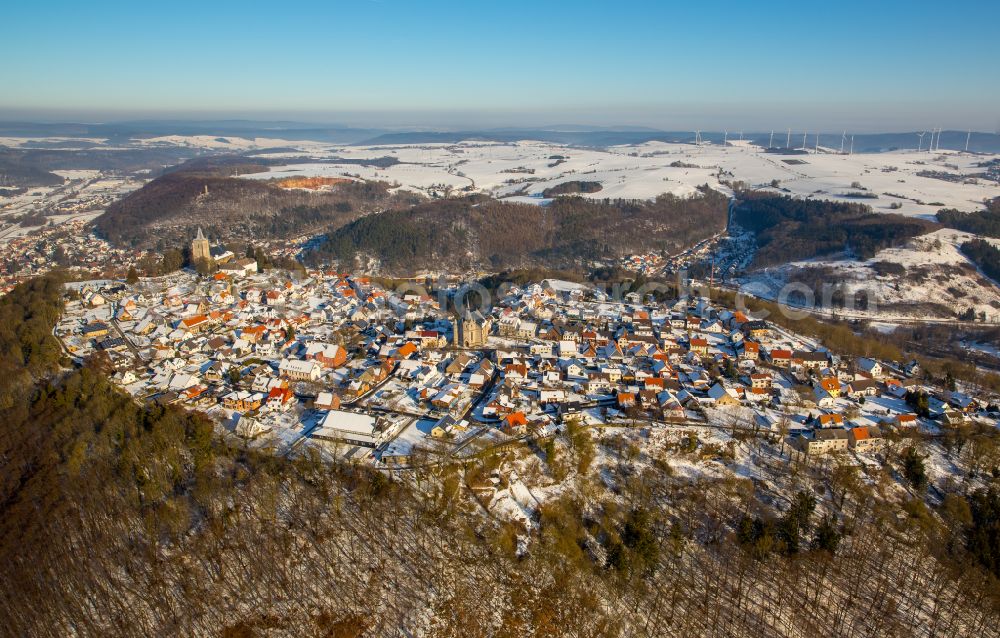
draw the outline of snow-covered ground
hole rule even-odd
[[[970,260],[961,253],[960,245],[974,236],[968,233],[949,229],[943,229],[911,240],[904,247],[884,249],[867,261],[833,261],[815,260],[795,262],[752,275],[742,283],[743,290],[759,296],[776,299],[793,271],[800,275],[802,270],[823,268],[830,270],[830,284],[844,285],[853,293],[867,290],[875,305],[870,315],[874,318],[884,315],[898,316],[910,313],[915,317],[926,317],[929,309],[928,304],[938,304],[957,311],[971,307],[978,313],[985,313],[989,321],[1000,321],[1000,288],[976,269]],[[884,263],[902,265],[902,273],[886,272]],[[999,246],[1000,240],[990,240]]]
[[[923,171],[963,176],[982,171],[974,165],[990,157],[952,151],[931,153],[906,150],[875,154],[842,154],[830,150],[798,155],[767,154],[760,147],[742,143],[693,145],[656,142],[603,149],[582,148],[539,142],[496,143],[472,141],[455,144],[326,147],[331,160],[323,162],[317,146],[302,154],[318,161],[274,167],[270,172],[245,175],[249,180],[293,176],[357,176],[399,183],[402,187],[421,191],[465,188],[534,203],[546,203],[541,194],[547,188],[566,181],[600,181],[602,190],[583,196],[595,198],[651,198],[664,193],[687,196],[703,183],[724,192],[730,192],[726,183],[741,181],[762,189],[777,181],[777,189],[789,195],[866,203],[878,211],[930,217],[942,207],[977,210],[985,198],[1000,196],[1000,184],[981,179],[958,182],[917,175]],[[337,163],[336,158],[356,160],[394,157],[402,163],[386,168]],[[857,192],[872,194],[874,198],[848,197]]]
[[[595,198],[652,198],[664,193],[687,197],[703,184],[728,193],[731,182],[743,182],[757,188],[772,189],[798,197],[863,202],[878,211],[930,217],[942,207],[970,210],[980,209],[984,199],[1000,196],[1000,184],[983,179],[945,180],[940,176],[968,176],[983,171],[975,165],[997,156],[948,151],[932,152],[908,150],[853,155],[822,147],[797,154],[766,153],[761,147],[745,142],[691,144],[656,142],[596,149],[527,140],[511,143],[475,141],[452,143],[355,146],[279,138],[196,135],[172,135],[129,140],[124,147],[174,147],[251,153],[281,148],[283,152],[266,154],[268,160],[310,160],[274,167],[268,172],[245,175],[248,180],[295,176],[354,176],[398,183],[400,187],[429,193],[464,189],[544,205],[543,190],[566,181],[598,181],[603,189],[583,196]],[[103,144],[105,139],[17,138],[0,138],[0,145],[15,147],[40,142]],[[338,158],[356,160],[392,157],[401,163],[386,168],[339,162]],[[875,197],[848,197],[861,192]],[[919,175],[928,171],[938,177]],[[84,178],[80,173],[66,176]]]

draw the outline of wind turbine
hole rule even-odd
[[[925,131],[918,134],[917,133],[918,139],[918,152],[920,152],[922,147],[922,140],[926,133],[926,131]]]
[[[844,130],[842,134],[842,137],[840,150],[840,154],[844,154],[844,150],[846,138],[846,130]]]
[[[790,128],[787,130],[786,145],[786,149],[790,148],[791,129]]]
[[[971,137],[971,129],[968,129],[967,134],[967,138],[965,146],[965,152],[968,152],[970,139]]]
[[[740,134],[740,142],[744,141],[743,140],[743,132],[741,129]]]
[[[701,138],[701,134],[700,130],[696,130],[698,131],[695,131],[695,143],[696,145],[700,145],[702,141]]]
[[[806,150],[807,138],[807,132],[804,132],[803,135],[803,142],[802,149],[805,150]]]
[[[853,133],[851,137],[850,150],[850,155],[853,155],[854,137]]]
[[[771,130],[768,148],[773,148],[773,142],[774,132],[775,131]]]
[[[819,139],[820,135],[817,131],[816,135],[815,148],[815,152],[818,153]]]
[[[728,130],[724,130],[724,146],[728,146]]]

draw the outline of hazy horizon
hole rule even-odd
[[[992,44],[1000,6],[966,1],[951,2],[944,12],[924,2],[842,3],[824,8],[777,1],[765,7],[633,2],[622,5],[511,2],[477,5],[449,2],[410,3],[372,0],[345,4],[309,3],[265,11],[237,3],[172,3],[168,12],[107,2],[85,5],[57,1],[43,11],[26,4],[7,7],[0,55],[17,62],[0,68],[0,119],[107,122],[141,119],[281,119],[359,127],[456,129],[572,125],[612,127],[641,126],[662,130],[717,129],[888,132],[943,128],[997,132],[1000,127],[1000,85]]]
[[[789,128],[798,133],[839,134],[843,129],[855,134],[907,133],[935,128],[952,131],[994,134],[1000,134],[1000,121],[992,126],[947,126],[939,123],[947,118],[926,117],[927,124],[907,126],[894,122],[867,121],[852,117],[830,118],[816,125],[819,118],[789,116],[784,118],[714,117],[694,116],[635,119],[623,116],[619,119],[580,116],[574,117],[567,112],[553,113],[548,118],[534,113],[513,113],[505,114],[438,111],[388,113],[375,111],[364,113],[230,112],[178,111],[125,112],[103,111],[65,111],[53,112],[0,108],[0,123],[123,125],[151,122],[207,123],[214,122],[279,124],[292,128],[336,128],[442,132],[485,131],[496,129],[548,130],[568,129],[625,131],[634,129],[667,132],[690,131],[744,133],[783,132]],[[731,125],[742,121],[747,122],[747,126]]]

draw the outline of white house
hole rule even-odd
[[[281,375],[291,379],[315,381],[321,376],[321,365],[315,360],[306,361],[291,359],[282,359],[279,365],[279,372]]]
[[[867,374],[875,378],[882,378],[884,371],[882,365],[878,362],[872,359],[862,357],[856,360],[856,366],[858,370]]]

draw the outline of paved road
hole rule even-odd
[[[112,318],[109,323],[120,338],[122,338],[137,364],[141,365],[145,364],[140,355],[138,350],[129,338],[125,334],[120,327],[116,319]]]

